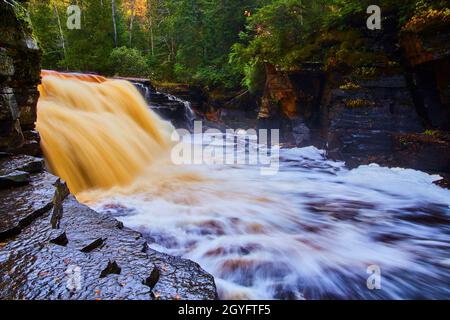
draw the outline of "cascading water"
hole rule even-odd
[[[323,152],[313,147],[280,150],[280,172],[273,176],[261,176],[259,168],[251,165],[227,165],[175,166],[165,160],[171,146],[168,137],[171,128],[145,107],[143,101],[132,86],[122,82],[85,83],[76,79],[62,79],[49,76],[43,78],[37,123],[47,159],[54,171],[68,181],[78,198],[101,212],[110,212],[127,225],[143,233],[155,249],[194,260],[215,276],[221,298],[248,299],[385,298],[448,298],[450,230],[450,192],[433,184],[438,177],[407,169],[392,169],[371,165],[348,170],[343,163],[326,160]],[[367,286],[367,266],[378,265],[381,271],[381,290],[369,290]],[[228,144],[235,144],[234,136],[226,136]]]
[[[141,93],[143,96],[146,102],[149,102],[150,100],[150,88],[147,86],[141,83],[137,82],[133,82],[133,85],[135,85]]]
[[[175,101],[184,105],[185,112],[185,116],[188,122],[188,123],[192,124],[195,121],[196,117],[196,116],[193,110],[192,111],[191,103],[187,101],[180,99],[179,98],[175,96],[170,94],[166,94],[166,95],[170,101]],[[192,125],[191,124],[190,129],[192,129]]]
[[[101,79],[73,74],[47,75],[45,74],[39,87],[40,97],[37,108],[38,116],[36,127],[42,137],[42,148],[51,170],[66,181],[71,191],[77,194],[82,191],[95,188],[108,189],[113,187],[129,185],[148,166],[153,162],[168,161],[168,152],[171,144],[170,137],[173,127],[148,110],[146,103],[133,85],[126,81]]]
[[[136,84],[139,89],[144,95],[147,102],[152,110],[165,119],[170,119],[177,128],[184,128],[191,131],[193,130],[193,124],[196,117],[190,102],[182,100],[170,94],[157,91],[153,89],[150,89],[146,86],[142,84]]]
[[[193,124],[196,117],[195,113],[192,108],[190,102],[182,100],[175,96],[167,93],[160,92],[156,90],[148,84],[144,82],[140,82],[136,79],[132,79],[131,82],[138,90],[140,92],[151,109],[163,118],[169,119],[174,122],[178,127],[182,127],[191,131],[193,130]]]

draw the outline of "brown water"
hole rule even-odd
[[[155,162],[166,161],[171,144],[170,137],[173,129],[171,125],[149,110],[145,100],[130,82],[119,80],[110,80],[97,76],[70,74],[59,74],[47,71],[43,73],[42,83],[39,87],[40,97],[38,104],[38,118],[36,126],[42,138],[42,147],[47,161],[51,169],[68,183],[70,190],[75,194],[92,189],[109,189],[113,187],[128,185],[136,179],[139,174]]]

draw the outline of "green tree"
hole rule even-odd
[[[149,72],[145,57],[142,54],[139,50],[125,47],[116,48],[111,52],[110,56],[110,60],[112,67],[113,72],[117,75],[123,76],[136,77],[144,77],[148,76]]]
[[[64,54],[58,28],[58,24],[54,12],[53,1],[49,0],[32,0],[28,3],[29,7],[30,16],[33,26],[34,34],[38,40],[42,53],[42,64],[44,68],[51,69],[57,69],[59,65],[58,62],[64,58]]]

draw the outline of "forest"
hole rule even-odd
[[[257,86],[262,65],[267,62],[289,71],[306,62],[323,62],[325,68],[333,68],[342,64],[362,65],[384,59],[365,51],[364,43],[365,39],[359,27],[365,26],[365,10],[374,1],[328,0],[243,0],[239,1],[203,0],[32,0],[28,4],[35,35],[43,52],[42,63],[45,69],[91,72],[112,75],[146,77],[155,81],[197,84],[209,88],[237,88],[242,86],[251,88]],[[419,32],[425,24],[428,28],[434,21],[450,21],[450,13],[445,0],[378,0],[384,15],[388,12],[398,15],[398,31],[408,29]],[[80,29],[71,30],[66,27],[67,9],[70,4],[77,4],[81,10],[81,22]]]

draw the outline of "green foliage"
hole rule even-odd
[[[124,46],[122,47],[113,49],[110,55],[111,68],[116,75],[134,77],[145,77],[149,75],[149,71],[147,63],[145,58],[139,50],[130,48]]]
[[[108,57],[114,46],[113,38],[112,17],[111,10],[106,10],[105,5],[98,1],[83,2],[81,9],[82,11],[82,26],[80,30],[66,30],[67,46],[67,52],[65,61],[62,64],[67,66],[70,70],[87,70],[107,74],[111,73],[110,64]],[[67,19],[63,9],[63,23]]]
[[[271,64],[282,70],[295,70],[310,62],[321,62],[325,69],[342,69],[360,73],[364,76],[371,77],[373,65],[389,65],[393,60],[381,52],[374,52],[370,47],[366,27],[367,7],[374,3],[370,0],[248,0],[235,1],[213,0],[93,0],[75,1],[82,9],[82,30],[69,30],[65,27],[67,6],[75,2],[71,0],[30,0],[28,5],[35,34],[43,51],[43,68],[98,72],[107,75],[117,74],[122,75],[148,76],[157,81],[194,83],[213,88],[234,88],[243,85],[256,94],[260,93],[264,85],[265,64]],[[430,21],[448,19],[448,0],[381,0],[376,3],[382,8],[383,16],[390,15],[398,17],[400,30],[403,26],[422,27],[418,22],[433,25]],[[112,7],[113,2],[115,7],[113,20]],[[113,21],[117,24],[114,33]]]
[[[58,61],[63,60],[63,52],[59,40],[59,34],[56,19],[53,15],[53,10],[49,0],[42,0],[40,1],[32,1],[29,9],[34,32],[38,40],[38,44],[42,51],[42,62],[43,68],[50,69],[58,69]]]
[[[25,23],[23,24],[27,26],[32,23],[31,22],[29,15],[24,6],[18,1],[12,0],[8,0],[6,3],[9,5],[11,5],[14,11],[15,17],[19,20]]]
[[[423,134],[427,136],[435,137],[435,136],[439,135],[439,132],[435,130],[425,130]]]
[[[147,64],[150,68],[149,76],[160,81],[172,81],[196,83],[212,87],[232,88],[240,85],[241,77],[241,70],[227,61],[231,46],[239,40],[239,33],[245,30],[246,17],[244,13],[253,11],[261,1],[255,0],[234,1],[210,0],[114,0],[117,31],[117,47],[125,46],[139,50],[141,54],[136,61],[140,69],[142,65],[141,56],[145,56]],[[111,59],[124,50],[115,50],[112,9],[112,0],[87,0],[77,2],[82,12],[81,30],[68,30],[65,25],[66,19],[66,8],[73,1],[65,0],[30,0],[29,7],[37,35],[44,53],[43,62],[44,68],[83,71],[93,71],[108,75],[123,71],[137,73],[129,67],[118,68]],[[138,17],[134,15],[133,8],[139,4],[142,14]],[[135,55],[128,55],[131,51],[126,54],[128,58]],[[62,35],[59,28],[61,24]]]
[[[306,7],[297,0],[277,0],[259,9],[255,14],[248,18],[247,32],[245,35],[241,34],[241,39],[251,39],[245,47],[241,46],[234,46],[232,56],[243,55],[243,59],[248,61],[251,64],[255,64],[255,60],[266,61],[277,65],[290,66],[296,59],[296,55],[291,54],[304,43],[304,35],[314,28],[314,20],[310,23],[306,23],[304,12]]]
[[[230,55],[230,61],[238,65],[243,76],[243,83],[249,88],[253,86],[252,79],[255,66],[261,63],[268,63],[275,65],[278,69],[289,70],[301,68],[304,63],[315,62],[321,63],[326,70],[334,69],[347,70],[362,70],[365,76],[369,76],[364,68],[368,68],[372,65],[390,65],[390,58],[380,51],[374,52],[369,44],[370,40],[367,36],[366,19],[367,15],[366,10],[373,2],[369,0],[356,1],[352,0],[316,0],[312,1],[290,0],[275,0],[267,3],[248,19],[245,33],[241,33],[239,42],[233,45]],[[440,6],[444,1],[420,0],[416,1],[406,0],[382,0],[377,3],[381,8],[384,16],[390,15],[399,17],[399,21],[407,21],[417,11],[419,7]]]

